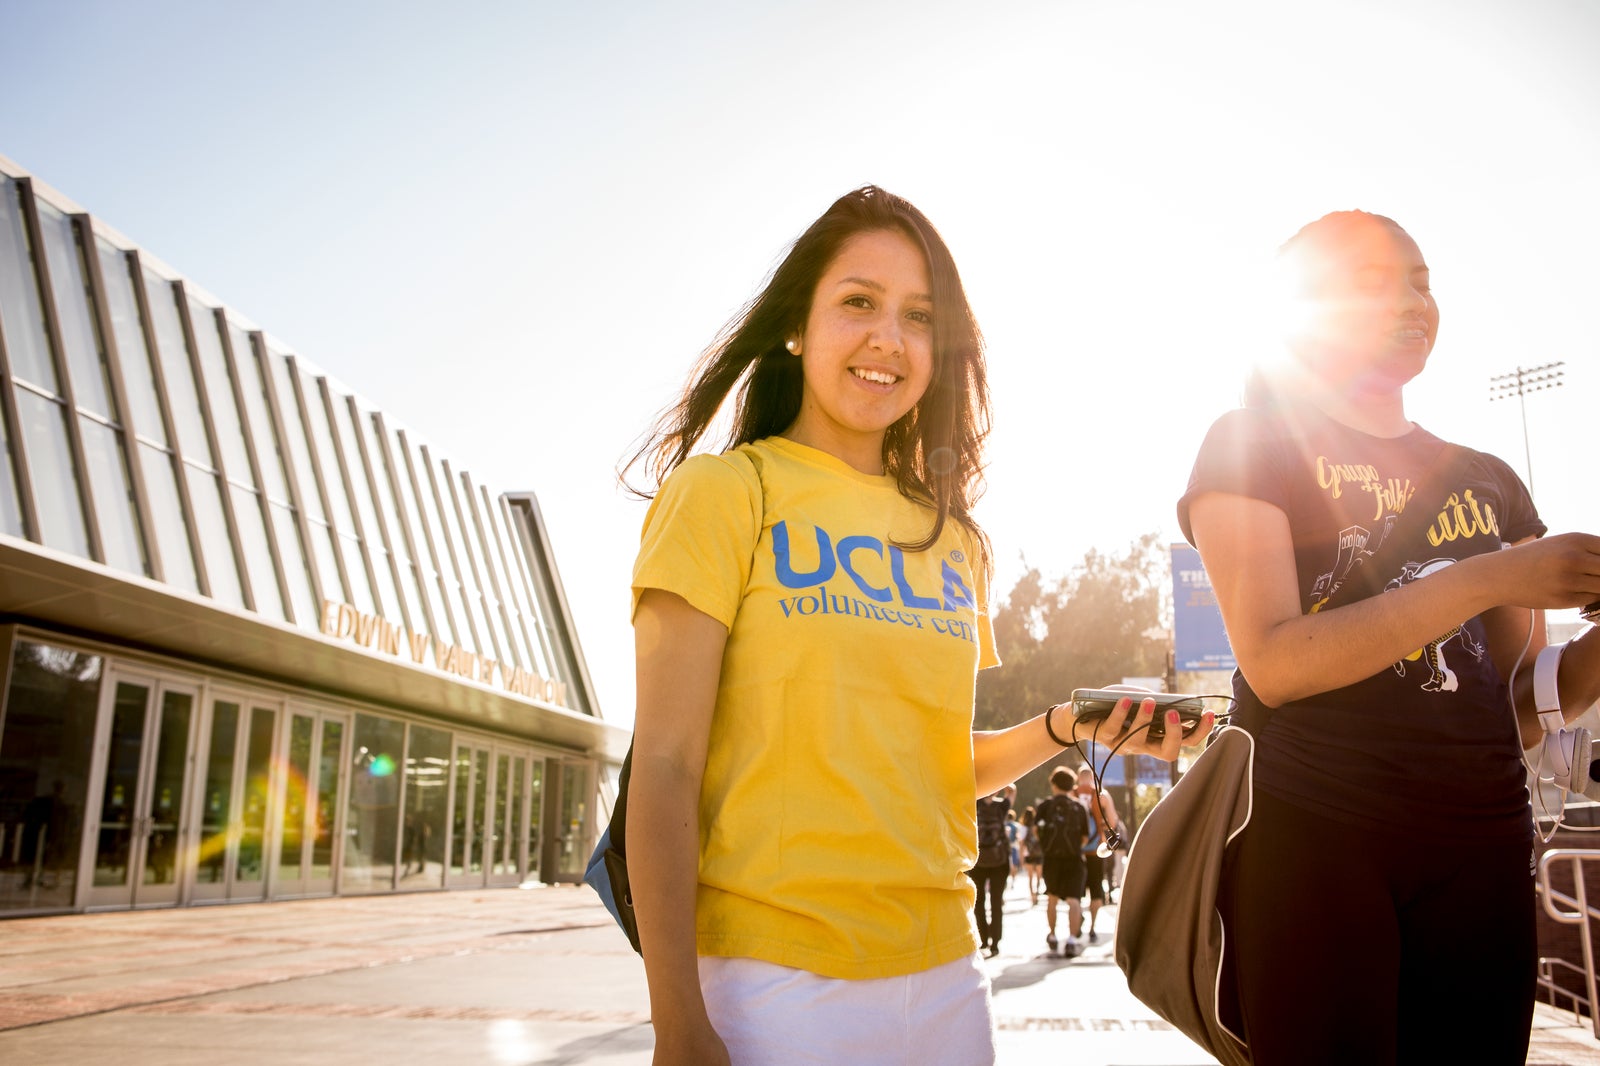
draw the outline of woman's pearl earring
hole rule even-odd
[[[785,347],[791,354],[795,355],[799,354],[800,345],[798,339],[792,337],[785,341]]]

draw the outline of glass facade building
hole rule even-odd
[[[594,840],[601,787],[627,748],[627,732],[601,720],[536,498],[489,489],[434,446],[12,164],[0,157],[0,915],[577,880]]]

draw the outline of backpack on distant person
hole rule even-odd
[[[1079,849],[1081,839],[1088,833],[1088,814],[1072,795],[1053,795],[1040,801],[1036,808],[1036,825],[1043,854],[1049,856],[1074,853]]]
[[[1006,819],[1009,808],[1005,801],[987,798],[977,802],[978,859],[977,866],[1009,866],[1009,839],[1006,827]]]

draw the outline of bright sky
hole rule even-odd
[[[1535,497],[1552,529],[1600,531],[1591,449],[1600,425],[1594,316],[1600,268],[1600,5],[1590,0],[1389,0],[1331,3],[835,0],[809,4],[312,2],[245,4],[0,0],[0,151],[401,421],[496,490],[531,489],[541,498],[605,717],[631,723],[633,691],[627,581],[644,507],[615,488],[613,466],[680,386],[694,357],[756,290],[787,244],[841,192],[870,181],[912,199],[945,234],[988,342],[996,422],[982,519],[996,544],[1002,594],[1027,563],[1061,576],[1092,546],[1115,551],[1148,530],[1179,539],[1172,510],[1206,426],[1236,400],[1247,362],[1263,345],[1262,269],[1281,240],[1327,210],[1358,207],[1394,216],[1418,240],[1431,266],[1444,321],[1429,371],[1411,388],[1409,414],[1428,428],[1528,467],[1517,401],[1489,403],[1491,375],[1564,359],[1564,387],[1528,398]]]

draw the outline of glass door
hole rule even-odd
[[[348,731],[346,716],[291,707],[280,745],[279,793],[281,797],[277,850],[278,863],[270,894],[277,897],[331,894],[334,889],[333,874],[338,862],[338,825],[343,807],[341,792],[343,771],[347,758],[344,748]]]
[[[87,835],[93,846],[93,871],[86,902],[91,907],[171,906],[179,902],[187,871],[193,867],[194,855],[187,845],[193,828],[187,815],[195,726],[196,686],[114,671],[109,675],[97,730],[94,774],[97,787],[90,795],[91,821]]]
[[[541,846],[541,830],[543,823],[543,786],[546,762],[544,756],[536,755],[531,758],[529,789],[530,797],[528,813],[524,824],[526,836],[527,880],[543,880],[544,859]]]
[[[492,819],[487,848],[489,884],[509,885],[521,883],[525,866],[524,847],[526,833],[524,827],[527,819],[525,782],[529,758],[527,753],[509,750],[497,750],[494,755],[495,766]]]
[[[591,821],[590,814],[594,766],[591,762],[563,760],[560,764],[560,796],[557,814],[555,867],[549,879],[558,882],[575,882],[581,880],[589,857]]]
[[[200,833],[196,849],[196,870],[193,899],[260,900],[265,892],[264,868],[265,843],[271,786],[271,754],[280,707],[230,694],[214,696],[204,717],[199,748],[203,755],[198,818]]]
[[[444,730],[413,724],[408,727],[403,798],[405,810],[400,888],[439,888],[443,886],[447,869],[447,843],[449,836],[449,812],[453,782],[452,734]]]
[[[481,886],[485,884],[486,854],[491,833],[487,825],[488,799],[491,793],[491,770],[490,751],[488,746],[467,741],[457,741],[452,772],[448,884],[452,886]]]
[[[519,748],[502,748],[483,742],[457,739],[452,767],[448,884],[453,887],[520,884],[525,878],[529,863],[530,751]],[[537,855],[537,837],[531,836]]]

